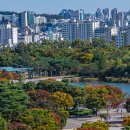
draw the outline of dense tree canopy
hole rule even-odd
[[[27,108],[27,106],[29,103],[29,97],[26,92],[22,89],[22,85],[21,87],[17,85],[13,84],[0,84],[0,111],[7,120],[12,120],[10,121],[17,120],[17,118],[19,118],[20,113]]]
[[[53,42],[45,40],[42,44],[34,43],[26,45],[21,43],[13,50],[9,48],[4,48],[0,53],[0,66],[12,66],[16,67],[20,66],[25,67],[32,67],[34,68],[33,75],[38,76],[36,75],[43,76],[67,75],[71,74],[92,77],[98,77],[103,79],[108,76],[121,77],[125,76],[129,77],[130,75],[130,57],[130,52],[129,47],[126,47],[118,48],[110,43],[106,43],[103,39],[94,39],[92,42],[77,40],[72,43],[66,42],[67,41],[59,42]]]
[[[53,113],[48,110],[40,109],[38,109],[34,108],[36,109],[31,109],[26,111],[22,114],[20,118],[21,118],[21,122],[22,122],[32,127],[33,130],[45,130],[43,129],[50,130],[58,130],[58,129],[60,126],[60,122],[61,120],[59,116]],[[55,119],[56,117],[56,121]]]

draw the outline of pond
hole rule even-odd
[[[130,95],[130,83],[114,83],[99,81],[92,81],[90,82],[83,82],[69,83],[73,86],[79,86],[84,87],[88,84],[92,85],[93,86],[106,85],[110,85],[115,86],[121,89],[123,89],[121,90],[129,95]]]

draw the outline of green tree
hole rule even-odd
[[[22,113],[20,118],[22,122],[32,127],[32,129],[37,130],[58,130],[60,126],[60,117],[57,115],[56,115],[48,110],[40,109],[38,109],[34,108],[36,109],[31,109],[26,111],[23,113]]]
[[[1,90],[0,97],[0,112],[2,113],[3,117],[5,117],[7,120],[14,121],[18,119],[21,112],[26,109],[28,104],[29,104],[29,98],[27,94],[22,88],[21,86],[16,85],[12,84],[4,85],[0,84],[0,92]]]
[[[98,89],[94,88],[96,87],[90,87],[88,86],[85,88],[86,92],[86,97],[85,95],[86,99],[86,104],[87,108],[91,109],[95,109],[96,113],[97,115],[97,113],[100,109],[104,108],[106,104],[105,99],[101,96],[102,95],[98,93]]]
[[[109,130],[109,125],[107,123],[100,121],[96,121],[98,122],[94,122],[90,123],[92,122],[83,123],[81,127],[82,128],[86,128],[86,130],[91,130],[89,129],[98,130]],[[82,129],[81,128],[81,130],[82,130]]]
[[[7,123],[5,119],[1,116],[1,113],[0,116],[0,130],[7,130]]]

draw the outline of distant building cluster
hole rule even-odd
[[[44,14],[37,14],[33,12],[29,11],[25,11],[20,13],[10,12],[0,12],[0,45],[1,47],[6,46],[13,47],[18,45],[16,44],[22,43],[29,44],[27,43],[37,42],[41,43],[43,40],[60,41],[66,40],[72,42],[77,39],[86,40],[90,40],[90,41],[95,38],[100,39],[98,38],[102,38],[106,40],[106,42],[110,42],[115,41],[117,46],[120,47],[130,45],[130,11],[126,12],[123,12],[119,11],[115,8],[111,10],[108,8],[102,9],[98,8],[96,12],[93,14],[87,14],[83,9],[75,10],[67,9],[63,9],[60,13],[56,15]]]

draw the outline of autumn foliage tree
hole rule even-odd
[[[30,107],[38,108],[42,107],[40,108],[44,107],[46,107],[44,106],[48,103],[46,102],[50,102],[48,100],[50,96],[50,93],[44,90],[43,90],[37,89],[39,90],[34,90],[28,91],[28,92],[30,99]]]
[[[81,127],[82,128],[77,130],[109,130],[109,125],[107,123],[100,121],[96,121],[98,122],[91,122],[83,123]]]
[[[97,88],[102,89],[106,89],[106,92],[108,92],[103,94],[103,95],[105,99],[106,103],[105,109],[106,107],[107,112],[112,108],[120,109],[119,108],[119,107],[121,104],[121,102],[122,104],[125,98],[126,94],[124,93],[123,92],[121,89],[114,86],[102,86]]]
[[[21,114],[20,121],[21,119],[21,122],[27,125],[32,127],[33,130],[58,130],[60,127],[61,120],[59,116],[46,109],[41,109],[33,108],[35,109],[30,109]]]
[[[75,104],[74,103],[73,99],[71,95],[63,92],[58,91],[54,93],[53,92],[50,98],[52,101],[58,104],[59,108],[64,108],[65,109],[69,107],[71,107]]]
[[[95,109],[97,115],[98,110],[102,109],[106,104],[105,99],[104,101],[104,97],[103,99],[102,97],[98,92],[98,90],[94,87],[88,86],[84,89],[86,90],[86,95],[85,96],[86,100],[86,104],[87,108],[91,109]]]
[[[86,89],[86,104],[88,108],[96,108],[98,110],[102,108],[106,108],[107,112],[112,108],[119,108],[119,105],[124,101],[125,95],[122,91],[122,90],[116,87],[112,86],[99,86],[95,87],[91,86],[88,86],[84,89]]]

